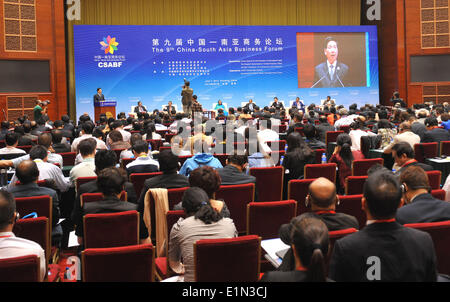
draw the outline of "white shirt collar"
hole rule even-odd
[[[332,64],[331,65],[327,59],[327,64],[329,72],[330,70],[330,66],[333,65],[333,70],[336,71],[337,61],[337,60]]]

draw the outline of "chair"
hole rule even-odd
[[[327,263],[326,267],[327,269],[329,268],[329,264],[333,250],[335,242],[339,239],[340,239],[350,234],[354,233],[358,231],[354,228],[347,228],[349,229],[345,229],[334,231],[330,231],[329,234],[329,249],[326,262]]]
[[[45,250],[46,260],[47,258],[47,263],[50,256],[51,248],[49,223],[49,219],[46,217],[36,217],[38,218],[22,219],[18,219],[14,225],[13,232],[16,237],[27,239],[37,243]]]
[[[33,146],[29,145],[25,145],[27,146],[17,146],[18,149],[21,149],[24,150],[28,155],[30,151]]]
[[[327,152],[326,149],[316,149],[315,151],[314,149],[315,157],[315,163],[317,164],[321,164],[322,162],[322,156],[325,152],[325,156]]]
[[[278,125],[278,133],[286,133],[288,127],[287,124],[281,123],[282,124]]]
[[[243,236],[241,237],[226,239],[211,239],[199,240],[194,245],[194,260],[195,282],[254,282],[258,281],[260,272],[261,238],[257,236]]]
[[[172,149],[172,147],[170,146],[161,146],[159,149],[160,153],[161,152],[165,150],[167,150],[171,151]]]
[[[137,196],[141,196],[140,195],[144,187],[145,180],[157,176],[164,174],[161,172],[154,172],[152,173],[132,173],[130,176],[130,181],[133,185],[135,189]]]
[[[367,172],[370,168],[371,167],[376,164],[380,164],[383,165],[384,163],[384,159],[380,158],[376,158],[372,159],[368,159],[354,160],[352,163],[352,176],[363,176],[367,175]]]
[[[252,202],[247,205],[247,235],[257,235],[263,238],[263,240],[268,239],[277,238],[279,237],[278,233],[281,225],[288,223],[296,216],[297,208],[297,202],[294,200],[285,200],[287,201],[265,202]]]
[[[336,204],[336,212],[344,213],[355,217],[358,221],[361,230],[366,224],[367,219],[365,213],[362,209],[361,200],[364,195],[351,195],[345,196],[339,195],[339,204],[340,205]]]
[[[336,142],[337,138],[337,136],[345,132],[343,131],[327,131],[326,134],[326,145],[327,147],[329,143]]]
[[[25,256],[13,258],[0,259],[0,282],[40,282],[40,263],[38,257],[35,255],[31,255],[29,256]]]
[[[368,177],[367,175],[363,176],[350,176],[345,179],[345,195],[354,195],[363,194],[363,188],[364,184]]]
[[[420,223],[410,224],[406,224],[403,226],[414,228],[419,230],[424,231],[430,234],[433,240],[435,250],[437,259],[438,272],[445,274],[450,274],[450,256],[449,258],[450,250],[450,221],[442,221],[444,222]]]
[[[441,157],[443,155],[450,156],[450,141],[441,141],[440,144],[440,153]]]
[[[226,166],[226,162],[228,158],[231,155],[227,154],[214,154],[214,157],[218,159],[221,163],[224,168]]]
[[[43,196],[35,196],[29,197],[15,198],[16,204],[16,211],[23,216],[27,215],[33,212],[37,213],[38,217],[47,217],[49,221],[49,225],[52,225],[52,199],[48,194]]]
[[[171,276],[171,271],[169,268],[168,257],[157,257],[155,260],[156,275],[159,280],[165,279]],[[177,211],[168,211],[166,214],[167,231],[167,235],[166,242],[169,242],[170,233],[174,224],[181,218],[185,218],[186,216],[184,210],[179,210]],[[168,255],[168,244],[166,244],[165,247],[166,248],[165,255]]]
[[[350,125],[343,125],[341,126],[340,126],[339,130],[342,131],[343,131],[348,134],[349,134],[350,130]]]
[[[283,187],[284,173],[284,166],[277,166],[275,167],[255,168],[251,168],[249,174],[256,177],[256,187],[258,194],[258,201],[277,201],[282,200]]]
[[[437,170],[435,171],[426,171],[426,172],[428,176],[429,184],[432,190],[438,190],[440,189],[442,173],[442,172]]]
[[[81,194],[80,199],[81,207],[83,207],[84,203],[94,202],[101,201],[104,199],[103,194],[99,192],[95,193],[85,193]],[[120,196],[120,200],[123,201],[127,201],[127,193],[126,191],[122,191]]]
[[[113,150],[116,154],[117,158],[117,162],[118,164],[120,160],[120,156],[121,152],[126,150],[128,149],[113,149]]]
[[[138,245],[110,248],[87,249],[82,252],[82,278],[84,282],[153,282],[155,275],[154,257],[155,253],[153,245],[149,244],[145,245]]]
[[[181,168],[186,161],[188,159],[193,157],[193,155],[185,155],[183,156],[178,156],[178,161],[180,164],[180,166]]]
[[[84,244],[85,248],[105,248],[139,244],[139,213],[136,211],[127,211],[125,212],[98,214],[88,214],[83,216],[84,236]]]
[[[77,154],[76,152],[69,152],[65,153],[59,153],[60,156],[61,154],[63,161],[63,165],[64,167],[69,166],[75,166],[75,162]]]
[[[97,180],[97,176],[92,176],[94,177],[78,177],[76,180],[76,190],[78,191],[80,187],[80,186],[84,184],[92,181]]]
[[[434,142],[430,143],[423,143],[415,144],[414,146],[414,150],[415,158],[418,162],[425,163],[425,158],[430,158],[437,157],[438,153],[438,144],[437,142]]]
[[[297,127],[293,130],[296,130],[294,131],[300,133],[300,134],[303,138],[305,136],[303,131],[303,127]]]
[[[126,169],[126,167],[127,165],[135,160],[135,158],[123,158],[122,161],[122,168]]]
[[[446,199],[446,191],[441,189],[437,189],[439,190],[432,190],[431,193],[434,198],[445,201]]]
[[[304,178],[307,179],[313,179],[321,177],[324,177],[330,180],[331,182],[336,183],[336,173],[337,165],[334,163],[328,163],[326,164],[309,164],[305,165],[304,170]]]
[[[265,143],[270,147],[272,151],[285,151],[285,147],[287,142],[285,140],[282,140],[278,141],[269,141]]]
[[[146,141],[150,144],[151,144],[152,151],[159,151],[159,149],[162,145],[162,141],[160,138],[159,140],[153,139],[147,139]]]
[[[215,199],[222,200],[224,201],[230,211],[231,215],[237,230],[239,233],[243,233],[246,231],[247,219],[247,203],[254,202],[255,190],[255,184],[251,183],[246,184],[221,186],[215,194]]]
[[[296,200],[297,202],[297,215],[299,215],[310,211],[310,209],[306,207],[305,201],[309,191],[309,185],[316,179],[303,179],[299,180],[290,180],[288,184],[288,199],[291,200]]]

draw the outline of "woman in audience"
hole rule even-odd
[[[209,198],[206,192],[200,188],[196,187],[192,187],[185,191],[182,200],[182,205],[187,217],[186,219],[181,218],[172,228],[170,235],[168,256],[170,268],[175,272],[179,274],[184,274],[184,281],[189,282],[195,281],[194,274],[194,253],[193,246],[196,241],[203,239],[209,239],[232,238],[237,236],[237,232],[233,221],[229,218],[224,218],[211,206]]]
[[[144,141],[145,140],[150,139],[156,140],[160,140],[162,139],[161,135],[156,132],[155,124],[151,122],[152,123],[148,123],[146,130],[146,132],[143,136]]]
[[[397,134],[397,130],[392,128],[392,124],[387,120],[385,119],[381,119],[378,123],[378,135],[381,135],[381,148],[383,149],[389,145],[394,140],[394,136]]]
[[[314,151],[306,144],[299,132],[293,132],[288,136],[287,140],[288,148],[283,160],[282,157],[282,164],[285,169],[284,181],[285,195],[285,199],[287,196],[287,192],[288,182],[293,179],[303,179],[304,175],[304,166],[307,164],[315,164],[315,158]]]
[[[291,234],[292,246],[295,258],[296,268],[294,271],[283,271],[268,272],[262,277],[261,282],[323,282],[327,281],[326,264],[326,259],[329,247],[329,242],[328,229],[324,222],[308,213],[305,213],[292,221],[293,226]]]
[[[204,166],[193,170],[189,176],[189,183],[190,187],[198,187],[204,190],[208,195],[210,199],[210,203],[213,208],[224,217],[230,217],[230,212],[226,205],[223,201],[213,199],[215,194],[219,190],[221,183],[221,179],[217,171],[213,168],[209,166]],[[182,206],[181,202],[174,206],[174,210],[181,210]]]
[[[351,151],[352,141],[349,135],[345,133],[343,133],[338,136],[336,141],[337,145],[332,156],[329,160],[330,163],[336,163],[338,168],[339,178],[338,186],[338,190],[341,194],[343,192],[345,185],[345,179],[352,174],[351,168],[353,160],[365,159],[361,151]]]

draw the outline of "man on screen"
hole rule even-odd
[[[315,67],[315,74],[314,83],[311,88],[318,88],[341,87],[345,87],[344,81],[347,74],[349,70],[348,66],[343,63],[337,61],[338,55],[338,44],[336,40],[330,36],[325,39],[324,51],[327,61],[322,63]]]

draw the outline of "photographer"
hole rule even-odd
[[[193,88],[192,90],[189,86],[190,84],[185,78],[184,81],[185,85],[183,87],[182,85],[182,90],[181,94],[182,98],[183,112],[186,114],[191,115],[191,108],[192,104]]]
[[[34,112],[34,120],[36,121],[45,116],[46,116],[47,112],[47,105],[51,102],[49,101],[45,101],[43,102],[39,100],[36,100],[36,105],[33,110]]]

